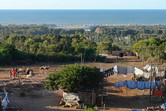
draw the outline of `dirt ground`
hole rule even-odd
[[[60,106],[59,107],[59,102],[62,97],[62,90],[51,91],[44,89],[43,85],[43,81],[45,81],[45,77],[47,77],[49,73],[51,73],[55,71],[60,71],[63,66],[63,65],[67,65],[69,64],[49,64],[50,67],[48,71],[44,71],[44,72],[40,70],[41,65],[25,66],[17,66],[17,68],[21,68],[23,69],[28,68],[33,69],[35,75],[32,77],[27,78],[25,75],[20,75],[20,81],[23,85],[19,85],[18,78],[13,79],[15,80],[10,80],[9,75],[9,70],[14,67],[0,67],[0,92],[3,92],[5,90],[10,93],[8,94],[9,100],[9,107],[22,108],[22,111],[67,111],[80,110],[73,107],[74,108],[64,108]],[[149,106],[150,102],[149,91],[148,89],[142,90],[135,89],[133,90],[125,88],[127,87],[115,88],[113,83],[125,80],[131,80],[133,76],[134,75],[121,76],[117,75],[113,75],[108,77],[107,81],[104,87],[104,91],[108,96],[104,97],[104,101],[106,108],[107,111],[128,111],[132,109],[145,109]],[[85,65],[92,66],[96,66],[101,68],[108,69],[116,65],[127,66],[135,66],[142,69],[143,64],[140,59],[137,59],[137,57],[129,56],[124,56],[126,57],[116,59],[116,57],[114,56],[108,56],[106,61],[103,63],[84,63]],[[158,97],[152,96],[152,105],[156,106],[161,104],[164,103],[160,97]],[[164,64],[161,65],[157,64],[161,71],[164,69]],[[150,63],[148,62],[144,62],[144,66]],[[1,94],[2,97],[5,94]],[[102,106],[100,110],[103,110]]]

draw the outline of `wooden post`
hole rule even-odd
[[[103,104],[103,94],[101,97],[101,107]]]
[[[152,103],[151,92],[152,91],[151,88],[152,76],[152,60],[151,63],[151,68],[150,81],[150,106],[152,106]]]
[[[161,65],[159,63],[158,70],[158,74],[156,75],[158,75],[160,71],[160,67]],[[161,77],[161,74],[160,75]]]
[[[164,65],[164,79],[166,79],[166,67]]]
[[[93,98],[93,91],[95,90],[92,90],[92,107],[94,103]]]
[[[142,64],[143,66],[141,67],[144,67],[144,56],[142,54]]]
[[[125,85],[126,95],[127,97],[127,87]]]
[[[118,61],[118,56],[117,54],[116,61],[116,65]]]

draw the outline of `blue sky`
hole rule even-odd
[[[166,0],[0,0],[0,9],[166,9]]]

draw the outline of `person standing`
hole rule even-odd
[[[10,69],[10,81],[12,78],[12,69]]]
[[[13,76],[15,79],[16,73],[16,69],[13,69]]]

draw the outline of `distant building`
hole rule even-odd
[[[107,54],[99,54],[100,56],[104,56],[105,57],[109,55]]]
[[[112,51],[112,56],[116,56],[123,57],[124,53],[123,51]]]
[[[84,27],[83,29],[86,31],[90,31],[96,27]]]

